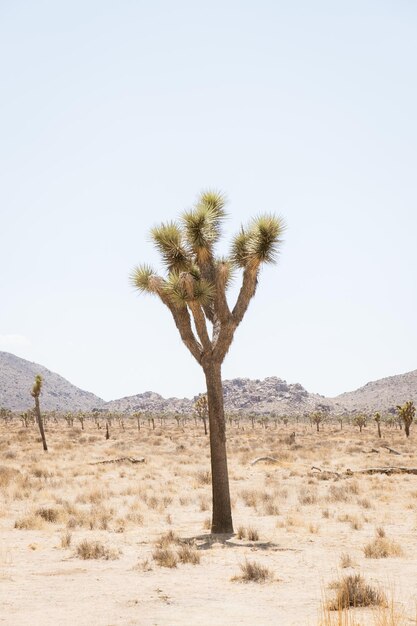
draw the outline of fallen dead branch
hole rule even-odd
[[[359,474],[373,474],[380,473],[388,475],[397,474],[412,474],[417,475],[417,468],[399,467],[381,467],[369,468],[357,470],[352,470],[348,468],[344,473],[339,473],[334,471],[324,470],[316,466],[312,466],[311,469],[313,471],[317,471],[325,474],[334,475],[338,477],[345,476],[345,477],[354,475]]]
[[[276,458],[268,456],[263,456],[265,457],[259,457],[255,459],[255,460],[251,462],[251,465],[254,465],[258,463],[259,462],[269,462],[276,463],[280,462]]]
[[[388,475],[397,474],[412,474],[417,475],[417,468],[399,467],[379,467],[375,468],[370,468],[359,470],[352,471],[351,469],[346,470],[346,475],[363,474],[371,474],[380,473]]]
[[[116,463],[125,462],[129,462],[133,464],[137,463],[141,463],[145,462],[145,458],[144,457],[140,458],[128,457],[121,457],[119,458],[113,459],[100,461],[89,463],[91,465],[105,464]]]
[[[386,445],[382,445],[381,447],[388,450],[391,453],[397,455],[401,455],[401,452],[397,451],[394,449]]]
[[[325,470],[327,469],[322,470],[322,469],[316,466],[312,466],[311,469],[313,471],[317,471],[325,475],[330,475],[338,477],[340,477],[340,473],[339,473],[335,471]]]

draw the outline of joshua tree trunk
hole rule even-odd
[[[406,422],[405,423],[404,425],[406,437],[408,438],[410,434],[410,424]]]
[[[217,364],[211,364],[204,368],[206,380],[209,416],[210,448],[211,454],[212,489],[213,505],[212,533],[233,533],[233,529],[229,485],[226,446],[226,436],[223,395],[221,372],[221,366]]]
[[[378,431],[378,437],[381,438],[382,438],[380,423],[378,421],[377,425]]]
[[[207,421],[205,417],[203,417],[202,420],[203,420],[204,428],[205,435],[209,434],[208,433],[207,428]]]
[[[44,451],[48,451],[48,449],[45,436],[44,428],[42,416],[40,410],[39,397],[35,397],[35,408],[36,416],[41,436],[43,445],[43,449]]]
[[[319,423],[317,422],[316,424],[317,432],[319,432]]]

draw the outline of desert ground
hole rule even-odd
[[[24,428],[17,419],[0,426],[0,625],[97,626],[256,625],[260,626],[417,625],[417,475],[353,474],[347,477],[344,471],[387,466],[417,467],[416,432],[412,431],[408,441],[402,431],[383,426],[383,439],[378,439],[375,423],[369,423],[362,433],[353,425],[324,424],[320,433],[307,423],[269,424],[267,428],[242,421],[228,426],[228,452],[235,535],[226,537],[210,535],[211,484],[208,439],[200,422],[177,426],[175,420],[156,421],[155,428],[144,419],[139,432],[134,418],[111,426],[109,441],[92,420],[68,426],[63,420],[47,426],[48,453],[43,452],[35,425]],[[336,610],[337,585],[345,576],[360,574],[379,594],[379,606]],[[132,464],[128,459],[104,463],[124,457],[145,460]],[[392,453],[382,445],[386,444],[401,454]],[[265,456],[274,460],[252,461]],[[295,443],[289,436],[295,430]]]

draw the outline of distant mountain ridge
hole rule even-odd
[[[412,399],[417,405],[417,370],[373,381],[354,391],[344,393],[334,398],[327,398],[322,395],[308,392],[300,383],[289,384],[285,380],[275,377],[269,377],[263,380],[255,380],[240,378],[224,381],[223,386],[226,411],[246,413],[277,415],[298,415],[314,411],[319,404],[326,406],[335,414],[351,412],[387,412],[394,409],[396,405]],[[41,374],[44,379],[44,385],[42,393],[42,407],[46,410],[69,411],[90,411],[94,409],[122,412],[150,411],[154,412],[191,413],[194,399],[184,398],[164,398],[160,395],[150,391],[107,402],[92,393],[80,389],[59,375],[38,364],[30,362],[7,352],[0,352],[0,406],[15,411],[22,411],[32,407],[30,392],[36,374]]]
[[[42,391],[42,407],[46,410],[71,411],[89,411],[95,408],[101,408],[105,405],[105,401],[91,393],[80,389],[59,375],[38,364],[23,359],[7,352],[0,352],[0,406],[15,411],[23,411],[33,407],[33,402],[30,394],[36,374],[43,376],[44,383]]]

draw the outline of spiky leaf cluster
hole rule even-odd
[[[163,223],[159,226],[155,227],[151,230],[151,236],[165,263],[169,271],[186,271],[190,264],[190,260],[189,255],[183,241],[183,234],[178,224],[173,222]]]
[[[154,293],[155,289],[154,290],[155,285],[153,283],[151,278],[156,277],[156,274],[152,268],[152,267],[146,264],[142,264],[142,265],[135,267],[132,272],[130,277],[132,285],[141,292]]]
[[[238,267],[244,268],[251,263],[258,265],[265,263],[275,263],[279,252],[279,247],[282,242],[282,235],[285,229],[285,224],[281,218],[271,215],[260,215],[252,221],[246,229],[242,227],[240,231],[235,237],[232,243],[231,256],[233,263]]]
[[[34,384],[32,388],[31,395],[35,398],[40,396],[43,380],[41,375],[36,375]]]
[[[207,262],[213,255],[213,247],[220,237],[222,222],[225,216],[224,206],[225,202],[224,196],[220,193],[207,191],[202,193],[198,201],[193,209],[185,212],[181,215],[181,220],[184,230],[185,239],[191,253],[195,254],[197,259],[201,262]]]
[[[211,283],[204,279],[199,278],[196,273],[186,272],[171,272],[168,277],[163,286],[164,292],[175,306],[180,307],[186,306],[187,303],[196,302],[202,306],[206,306],[212,301],[214,294],[214,287]]]

